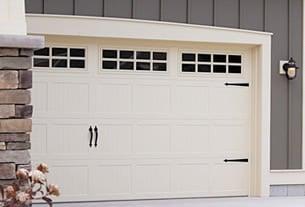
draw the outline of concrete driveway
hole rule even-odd
[[[108,202],[103,202],[69,203],[62,203],[54,204],[54,207],[305,207],[305,197],[273,197],[271,198],[217,198],[195,199],[183,199],[161,200],[154,200],[132,201]],[[47,205],[35,204],[34,203],[33,207],[42,207]]]

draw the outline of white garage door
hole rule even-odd
[[[35,108],[33,133],[32,137],[33,147],[32,154],[34,161],[43,161],[49,164],[51,169],[50,180],[61,185],[62,193],[60,200],[107,200],[159,198],[227,196],[244,196],[249,194],[249,157],[251,105],[250,74],[251,70],[250,51],[218,47],[214,51],[212,46],[192,49],[167,43],[159,47],[154,44],[119,44],[119,42],[99,42],[87,40],[83,44],[73,43],[67,45],[52,43],[46,48],[35,53],[34,62],[35,73],[34,78],[33,101]]]

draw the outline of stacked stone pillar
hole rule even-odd
[[[31,164],[30,153],[30,133],[32,130],[32,120],[31,120],[33,109],[31,102],[32,74],[31,68],[32,66],[32,57],[34,49],[42,48],[44,43],[43,38],[36,36],[14,35],[0,35],[0,185],[6,185],[12,183],[15,179],[15,171],[20,168],[30,168]]]

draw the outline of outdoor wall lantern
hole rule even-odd
[[[289,61],[284,64],[282,65],[284,66],[282,66],[287,78],[290,80],[294,79],[296,77],[297,73],[298,66],[297,68],[296,63],[293,59],[294,58],[290,58]]]

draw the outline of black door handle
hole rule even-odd
[[[245,87],[249,87],[249,83],[230,83],[226,82],[225,85],[226,86],[238,86]]]
[[[95,147],[97,147],[98,139],[98,129],[96,125],[94,129],[95,133]]]
[[[244,159],[225,159],[224,162],[248,162],[248,159],[246,158]]]
[[[93,130],[91,125],[89,128],[90,137],[89,146],[90,147],[92,147],[93,135]]]

